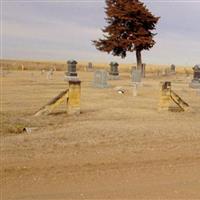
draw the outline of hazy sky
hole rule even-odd
[[[91,41],[97,39],[102,35],[101,30],[106,24],[104,19],[105,15],[104,10],[105,4],[105,0],[76,0],[66,1],[28,0],[18,1],[10,0],[2,1],[2,17],[1,15],[2,28],[1,32],[2,36],[2,40],[3,58],[24,59],[59,60],[76,59],[77,61],[82,60],[107,62],[114,60],[121,62],[132,63],[136,62],[135,53],[129,53],[125,59],[111,56],[104,52],[100,52],[96,50]],[[143,1],[154,15],[161,17],[155,32],[158,33],[155,39],[157,43],[150,51],[143,51],[143,58],[144,62],[149,63],[177,64],[192,65],[200,63],[200,0],[192,1],[193,0],[183,1],[152,0],[150,1]]]

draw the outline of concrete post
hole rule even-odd
[[[80,114],[80,106],[81,100],[80,102],[81,92],[81,81],[79,80],[70,80],[69,83],[69,91],[68,95],[67,110],[68,114]]]
[[[168,111],[169,109],[171,97],[171,82],[161,82],[160,100],[159,105],[159,111]]]

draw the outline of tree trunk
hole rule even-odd
[[[141,54],[141,50],[136,50],[136,54],[137,64],[137,69],[143,70],[142,69],[142,61]]]

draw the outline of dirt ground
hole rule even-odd
[[[93,72],[80,72],[79,76],[82,81],[81,112],[80,116],[67,116],[65,112],[66,108],[63,104],[49,116],[33,117],[35,112],[52,98],[68,86],[64,79],[64,72],[56,72],[52,80],[46,80],[46,75],[36,71],[28,71],[20,72],[14,71],[1,78],[2,83],[1,94],[1,132],[0,136],[1,142],[1,177],[0,182],[1,200],[11,199],[16,200],[48,200],[81,199],[200,199],[200,94],[187,86],[191,78],[187,78],[183,75],[168,77],[148,77],[144,80],[137,97],[133,97],[129,73],[121,74],[120,80],[109,81],[110,88],[102,89],[92,88]],[[190,105],[190,110],[186,112],[158,112],[157,107],[159,98],[159,84],[160,80],[171,80],[173,89]],[[123,86],[126,91],[125,94],[119,94],[113,89],[117,86]],[[22,132],[24,127],[35,127],[31,133]]]

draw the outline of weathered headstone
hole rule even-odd
[[[74,60],[70,60],[68,61],[67,62],[67,71],[65,73],[65,79],[68,80],[77,80],[78,79],[76,69],[77,62]]]
[[[193,88],[197,89],[200,88],[200,65],[195,65],[193,68],[193,79],[191,83],[190,82],[190,87]]]
[[[52,80],[53,79],[53,75],[54,71],[55,70],[51,69],[47,72],[47,80]]]
[[[164,68],[162,71],[162,75],[164,76],[168,76],[170,73],[170,69],[168,68]]]
[[[109,76],[111,80],[114,80],[119,79],[119,72],[118,68],[119,64],[116,62],[111,62],[110,65],[110,69]]]
[[[141,70],[137,69],[135,69],[132,71],[131,78],[132,82],[140,83],[142,79],[142,77]]]
[[[131,77],[131,79],[133,83],[133,95],[135,98],[138,94],[138,86],[140,83],[142,79],[142,75],[141,70],[135,68],[132,72]]]
[[[170,67],[170,70],[172,74],[176,73],[176,67],[173,63]]]
[[[104,70],[96,70],[94,73],[94,77],[93,86],[99,88],[104,88],[108,87],[108,83],[107,82],[108,76],[106,71]]]
[[[133,72],[134,71],[138,68],[136,66],[132,66],[131,69],[131,76]]]
[[[93,65],[90,61],[86,67],[86,71],[93,71]]]

